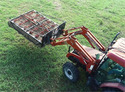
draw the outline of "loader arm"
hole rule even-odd
[[[77,28],[71,28],[72,29],[64,30],[66,35],[68,35],[68,31],[71,31],[71,30],[81,29],[80,33],[79,31],[75,31],[75,32],[69,33],[69,34],[76,33],[76,35],[81,34],[87,39],[91,46],[95,49],[95,46],[97,47],[99,50],[104,51],[106,50],[105,47],[100,43],[100,41],[90,32],[89,29],[83,26],[82,27],[77,27]],[[96,45],[94,46],[94,45]]]
[[[71,46],[77,51],[79,55],[75,55],[72,53],[68,53],[67,56],[69,55],[70,57],[70,55],[78,58],[80,62],[86,66],[86,70],[89,72],[91,72],[96,62],[96,59],[91,56],[78,41],[77,38],[73,37],[76,35],[82,35],[86,38],[93,48],[95,48],[93,44],[94,43],[100,50],[105,51],[105,48],[96,38],[87,28],[83,27],[78,27],[76,28],[69,29],[67,30],[63,30],[64,32],[63,37],[57,38],[55,39],[51,38],[52,42],[51,43],[52,46],[61,45],[69,44]],[[75,29],[80,29],[80,30],[73,32],[67,33],[72,30],[77,30]]]
[[[80,35],[80,34],[83,35],[88,41],[90,44],[95,49],[95,46],[96,46],[98,49],[102,51],[106,51],[105,47],[101,44],[101,42],[89,31],[88,28],[84,27],[83,25],[82,27],[75,27],[75,28],[72,28],[67,30],[63,30],[64,31],[63,37],[57,38],[57,39],[52,39],[54,41],[54,40],[60,40],[61,39],[61,41],[63,41],[63,39],[65,39],[68,36],[72,35],[72,36],[75,36],[75,35]],[[77,30],[77,29],[80,29],[80,30],[74,32],[68,33],[69,31],[72,31],[72,30]],[[61,42],[59,41],[59,43]],[[59,44],[62,45],[62,44]],[[96,45],[94,46],[94,45]],[[58,44],[57,44],[58,45]]]

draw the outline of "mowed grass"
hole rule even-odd
[[[86,81],[85,72],[80,67],[80,78],[78,82],[76,83],[72,83],[67,80],[63,74],[62,69],[62,65],[68,60],[66,57],[68,47],[67,45],[63,46],[59,46],[53,47],[49,45],[43,48],[39,48],[27,40],[21,35],[20,35],[13,29],[9,27],[8,26],[7,22],[11,19],[18,16],[23,13],[29,11],[33,9],[39,12],[56,17],[57,18],[64,20],[67,22],[66,27],[66,29],[73,27],[81,26],[83,25],[91,30],[91,31],[106,47],[113,38],[117,32],[121,31],[125,32],[125,0],[0,0],[0,91],[7,92],[30,92],[28,91],[35,92],[49,92],[47,91],[54,92],[67,92],[65,91],[74,92],[80,92],[89,91],[89,89],[86,85]],[[85,40],[83,37],[78,36],[79,40],[81,44],[89,46],[89,45]]]

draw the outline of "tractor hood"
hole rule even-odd
[[[113,45],[111,50],[108,52],[107,56],[114,61],[120,65],[124,67],[125,67],[125,38],[122,38],[118,39],[114,45]]]

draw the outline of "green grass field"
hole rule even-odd
[[[13,29],[9,27],[7,22],[11,19],[18,16],[23,13],[29,11],[33,9],[39,12],[43,12],[45,14],[50,15],[55,17],[66,21],[67,22],[66,27],[66,29],[73,27],[76,27],[84,25],[85,27],[89,28],[94,35],[106,46],[108,46],[108,44],[113,38],[117,32],[121,31],[125,31],[125,0],[0,0],[0,92],[30,92],[28,91],[35,92],[49,92],[47,91],[54,92],[82,92],[89,91],[88,87],[84,84],[86,84],[86,80],[85,73],[82,69],[78,69],[80,70],[80,78],[78,82],[76,83],[72,83],[67,80],[63,74],[62,69],[62,65],[68,60],[66,57],[67,52],[68,48],[67,46],[58,46],[54,47],[50,46],[50,45],[43,48],[39,48],[27,40],[21,35],[20,35]],[[86,42],[84,38],[78,36],[80,43],[88,46],[90,45]]]

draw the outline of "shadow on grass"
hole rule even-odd
[[[50,49],[53,49],[51,48],[45,48],[47,47],[40,49],[40,48],[25,46],[21,46],[21,45],[19,46],[15,46],[15,47],[8,50],[6,57],[6,61],[4,62],[0,62],[0,68],[1,70],[0,75],[1,73],[0,84],[1,82],[0,89],[2,91],[31,91],[35,92],[50,91],[57,91],[55,92],[64,91],[81,91],[86,90],[84,86],[85,84],[85,79],[83,75],[79,82],[75,83],[72,83],[68,81],[65,77],[62,72],[62,63],[58,61],[60,59],[56,51]],[[55,54],[57,55],[54,55]]]

